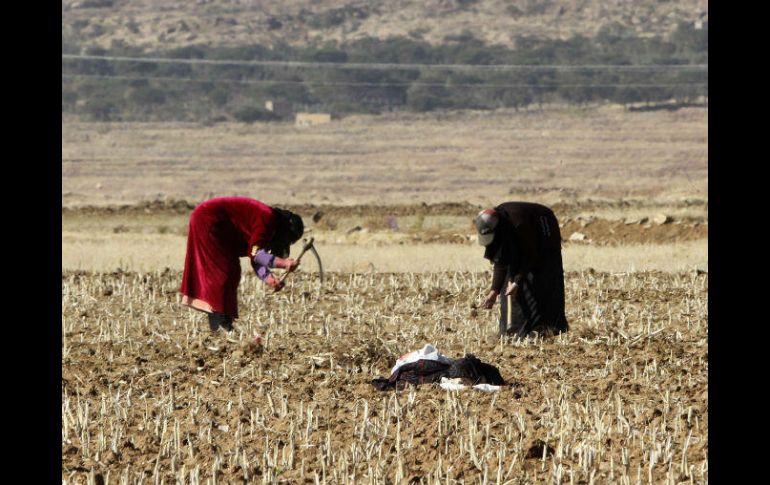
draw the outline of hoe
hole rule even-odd
[[[309,240],[305,239],[303,240],[304,244],[302,249],[297,259],[298,263],[304,254],[309,250],[313,253],[317,261],[319,270],[320,279],[320,283],[323,284],[323,269],[320,257],[314,245],[314,239],[312,236]],[[279,281],[282,283],[287,278],[290,273],[286,271],[281,277]]]

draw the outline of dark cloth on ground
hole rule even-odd
[[[482,362],[472,354],[467,354],[464,358],[453,361],[449,371],[448,378],[461,378],[465,384],[470,385],[482,384],[501,385],[506,384],[499,371],[495,366]]]
[[[380,390],[385,390],[393,388],[401,389],[408,384],[416,385],[430,383],[439,383],[442,377],[447,377],[450,366],[451,365],[436,361],[423,359],[415,362],[403,365],[392,374],[389,379],[380,378],[373,379],[370,383]]]
[[[450,378],[461,378],[470,385],[482,384],[505,385],[506,383],[496,367],[482,362],[472,354],[467,354],[464,358],[452,360],[451,364],[444,363],[433,360],[421,360],[401,366],[387,379],[380,377],[373,379],[370,383],[377,389],[383,391],[391,389],[402,389],[409,384],[415,385],[439,383],[443,377]]]

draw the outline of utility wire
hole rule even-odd
[[[461,88],[475,87],[482,88],[527,88],[589,87],[594,88],[617,87],[665,87],[692,86],[705,87],[708,83],[675,83],[653,84],[625,83],[595,84],[573,83],[545,84],[497,84],[475,83],[452,83],[400,82],[343,82],[280,80],[271,80],[199,79],[175,77],[103,75],[75,74],[62,73],[62,78],[68,79],[79,78],[107,80],[151,80],[175,82],[222,83],[251,84],[261,85],[268,84],[286,84],[315,86],[374,87],[428,87]]]
[[[481,70],[491,71],[508,70],[649,70],[654,71],[681,70],[693,70],[708,71],[708,64],[661,64],[639,65],[616,65],[608,64],[586,65],[547,65],[503,64],[496,65],[482,64],[458,64],[376,63],[322,62],[254,60],[229,60],[207,59],[168,58],[109,56],[62,54],[62,59],[67,60],[102,61],[152,63],[221,65],[260,66],[312,68],[368,69],[375,70],[410,70],[419,69],[462,70],[466,71]]]

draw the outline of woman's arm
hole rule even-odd
[[[270,272],[269,268],[282,268],[292,272],[298,266],[299,262],[291,258],[281,258],[273,255],[263,250],[258,250],[251,260],[252,267],[260,280],[277,289],[284,285]]]
[[[282,268],[290,272],[295,270],[298,265],[299,265],[299,261],[292,258],[281,258],[276,256],[274,259],[274,267]]]
[[[251,260],[252,267],[259,278],[264,282],[271,274],[269,268],[275,267],[275,256],[272,255],[263,250],[258,250]]]
[[[491,290],[492,290],[499,294],[502,290],[508,270],[508,265],[500,263],[495,263],[494,266],[492,279]]]
[[[275,289],[276,291],[281,289],[283,285],[268,269],[276,266],[276,257],[263,250],[258,250],[251,260],[251,264],[256,274],[262,281]]]

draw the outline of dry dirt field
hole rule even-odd
[[[298,127],[286,123],[218,124],[213,126],[173,123],[62,123],[62,202],[65,206],[130,204],[146,200],[180,199],[199,201],[214,195],[244,195],[280,204],[383,205],[460,202],[488,205],[518,198],[533,199],[549,203],[582,201],[588,198],[634,198],[657,203],[681,203],[682,198],[708,198],[708,109],[694,108],[669,111],[630,113],[617,105],[585,108],[549,107],[541,111],[512,111],[353,116],[325,125]]]
[[[314,236],[326,270],[346,272],[387,272],[488,271],[490,267],[476,241],[472,220],[479,208],[468,204],[436,204],[430,205],[370,206],[286,206],[300,213],[306,222],[306,234]],[[571,205],[557,204],[553,206],[561,225],[565,270],[593,270],[619,272],[647,270],[680,271],[708,269],[708,228],[706,202],[696,205],[686,204],[659,206],[642,204],[614,203]],[[63,211],[62,255],[63,269],[92,271],[182,269],[186,245],[187,224],[192,204],[184,202],[165,204],[156,202],[117,208],[98,207],[67,209]],[[312,259],[302,270],[312,272],[318,269]],[[324,214],[317,223],[313,223],[313,214]],[[244,257],[243,270],[252,272]],[[668,216],[668,222],[661,224],[659,217]]]
[[[696,272],[613,274],[590,272],[566,274],[569,333],[549,340],[491,341],[493,313],[473,308],[489,276],[470,273],[331,275],[322,290],[310,276],[295,278],[283,294],[267,294],[256,277],[248,276],[241,286],[241,319],[233,336],[210,335],[202,315],[181,307],[178,294],[179,271],[146,273],[62,273],[63,308],[62,389],[62,479],[70,483],[560,483],[705,483],[708,479],[708,356],[707,275]],[[455,393],[428,385],[397,392],[380,392],[369,384],[370,379],[387,375],[397,356],[429,343],[453,359],[470,353],[498,367],[510,386],[492,394],[472,390]],[[259,355],[248,345],[258,331],[265,337],[265,351]]]
[[[62,481],[67,484],[204,483],[412,484],[585,484],[708,483],[708,110],[632,114],[607,107],[577,110],[356,117],[302,130],[286,125],[79,124],[62,121]],[[179,292],[189,212],[203,197],[238,193],[299,211],[323,258],[327,280],[321,287],[311,258],[281,293],[272,293],[246,268],[239,290],[241,316],[232,335],[210,334],[204,315],[181,306]],[[476,308],[490,282],[490,267],[476,241],[471,221],[480,206],[518,199],[540,201],[553,206],[562,230],[569,332],[551,339],[491,340],[499,307],[489,311]],[[377,392],[369,380],[387,376],[397,358],[428,343],[453,359],[469,353],[497,367],[510,385],[495,394],[476,391],[450,392],[428,385],[396,392]],[[257,332],[265,338],[262,353],[251,344]],[[502,183],[489,184],[503,170],[510,174]]]

